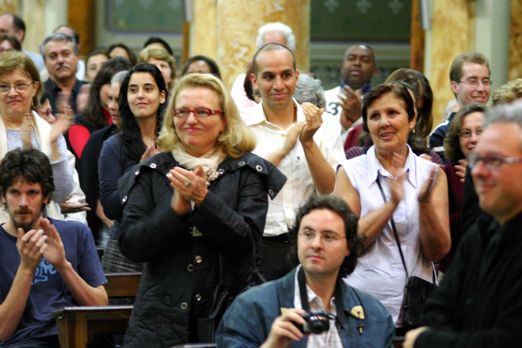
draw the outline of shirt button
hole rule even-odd
[[[256,169],[258,172],[262,172],[263,168],[261,165],[256,165]]]
[[[238,164],[239,167],[243,167],[246,163],[244,161],[240,161]]]
[[[273,196],[274,192],[272,189],[269,189],[268,192],[270,196]]]
[[[183,310],[185,310],[189,307],[188,306],[187,302],[183,302],[180,304],[180,308]]]
[[[136,170],[134,173],[136,176],[139,175],[139,170]]]
[[[193,265],[192,264],[188,264],[186,269],[187,269],[188,272],[192,272],[193,270]]]
[[[149,166],[150,168],[154,169],[158,166],[154,163],[151,163]]]
[[[124,198],[123,196],[122,203],[125,203],[127,199],[127,196],[125,196]]]
[[[200,302],[202,298],[203,297],[199,294],[196,294],[195,296],[195,300],[198,302]]]
[[[200,264],[203,260],[203,259],[200,255],[196,255],[194,259],[197,264]]]

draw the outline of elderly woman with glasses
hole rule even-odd
[[[41,91],[42,85],[38,71],[32,60],[22,52],[10,51],[0,55],[0,158],[4,157],[7,152],[16,148],[32,147],[40,150],[46,154],[50,159],[53,171],[53,177],[56,189],[53,195],[53,201],[59,203],[64,202],[72,192],[74,188],[72,169],[67,160],[67,146],[62,134],[70,123],[70,118],[65,117],[53,127],[37,114],[36,109],[39,105],[39,95]]]
[[[125,347],[164,347],[187,343],[206,342],[213,340],[210,330],[218,323],[222,313],[213,313],[216,309],[224,310],[226,306],[220,306],[215,297],[225,293],[236,294],[245,287],[252,273],[255,247],[261,237],[265,222],[269,196],[274,197],[286,179],[272,164],[249,152],[255,148],[255,138],[244,124],[223,83],[213,75],[196,73],[185,76],[177,84],[169,101],[157,145],[162,152],[141,163],[134,171],[133,177],[126,185],[124,196],[125,205],[119,242],[123,255],[136,262],[144,263],[142,279],[125,339]],[[221,293],[215,289],[227,289]]]
[[[447,182],[443,171],[435,164],[416,155],[408,144],[408,137],[416,125],[415,103],[410,90],[403,83],[393,82],[378,86],[365,96],[362,107],[363,127],[370,134],[373,144],[364,155],[347,160],[338,171],[334,193],[344,199],[359,218],[358,227],[359,234],[364,240],[365,250],[354,272],[346,278],[347,283],[372,294],[385,305],[391,314],[396,325],[401,326],[398,317],[408,276],[417,276],[428,281],[432,281],[432,268],[429,261],[442,259],[450,249],[450,239],[448,215]]]

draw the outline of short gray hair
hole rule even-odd
[[[495,106],[489,109],[486,115],[484,123],[483,128],[484,129],[493,124],[498,123],[513,123],[517,125],[522,129],[522,101],[517,101],[511,104],[503,104]]]
[[[309,102],[321,108],[325,108],[325,101],[324,92],[320,80],[314,78],[307,74],[301,73],[298,79],[296,89],[294,94],[294,98],[301,104],[305,102]]]
[[[116,83],[120,83],[121,84],[128,72],[128,70],[123,70],[114,74],[111,79],[110,83],[112,84]]]
[[[39,48],[41,54],[45,62],[45,48],[48,43],[52,41],[56,41],[69,42],[72,44],[74,53],[79,56],[79,50],[78,45],[74,37],[62,32],[58,32],[50,34],[46,37],[40,45]]]
[[[486,114],[485,121],[483,127],[484,130],[488,128],[490,125],[498,123],[506,123],[518,125],[519,130],[522,131],[522,101],[517,101],[511,104],[501,104],[490,108]],[[518,148],[522,151],[522,140],[520,140]]]
[[[296,45],[295,40],[295,36],[291,28],[287,25],[280,22],[271,22],[265,24],[258,29],[258,33],[256,39],[256,48],[259,49],[265,44],[264,39],[265,35],[270,32],[278,32],[285,36],[286,40],[286,46],[293,51],[295,51]]]

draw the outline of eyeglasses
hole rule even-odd
[[[482,130],[483,129],[479,128],[475,130],[465,129],[461,130],[461,131],[459,134],[460,137],[465,138],[471,138],[473,134],[480,136],[482,132]]]
[[[487,87],[491,86],[492,81],[488,78],[479,79],[477,78],[470,78],[466,80],[461,80],[460,83],[464,83],[469,85],[472,86],[477,87],[480,83],[484,86]]]
[[[29,83],[22,82],[18,82],[14,84],[12,84],[0,83],[0,93],[3,94],[8,94],[12,87],[17,92],[23,92],[28,91],[29,87],[33,85],[33,82]]]
[[[347,237],[342,237],[337,234],[337,233],[330,231],[325,231],[320,233],[319,232],[321,241],[330,244],[337,242],[338,240],[346,238]],[[311,242],[315,240],[316,236],[316,232],[312,230],[307,229],[305,230],[297,232],[299,236],[305,241],[310,243]]]
[[[468,158],[469,167],[474,168],[481,161],[488,169],[493,170],[499,169],[502,165],[507,164],[511,164],[522,163],[522,157],[505,157],[493,155],[489,156],[481,156],[477,154],[471,153]]]
[[[189,117],[192,112],[197,118],[206,118],[216,114],[220,115],[224,114],[222,110],[214,110],[207,108],[203,107],[200,107],[196,108],[178,108],[174,110],[173,115],[178,118],[185,119]]]

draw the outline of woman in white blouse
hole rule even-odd
[[[356,270],[345,280],[352,286],[369,292],[382,302],[388,309],[397,325],[398,318],[407,277],[391,223],[393,218],[409,276],[417,276],[432,281],[431,261],[440,260],[450,249],[450,240],[448,210],[447,184],[444,172],[436,165],[414,154],[407,142],[414,129],[416,119],[415,104],[412,94],[405,84],[395,82],[378,86],[365,96],[362,109],[363,124],[365,131],[369,132],[374,144],[364,155],[345,161],[337,171],[335,194],[343,198],[359,218],[358,229],[360,236],[364,238],[365,252],[360,258]]]

